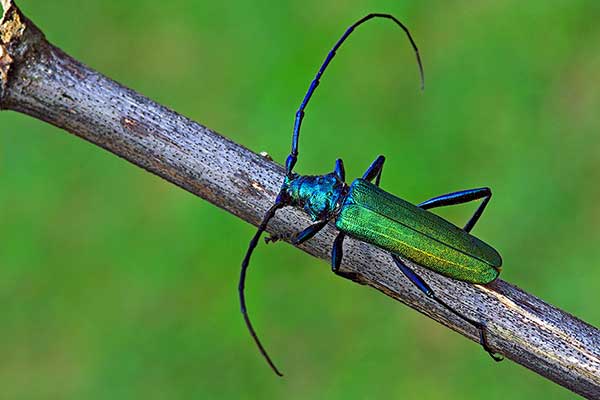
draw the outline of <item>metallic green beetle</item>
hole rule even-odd
[[[305,108],[319,83],[322,75],[339,48],[356,27],[373,18],[383,18],[391,20],[404,30],[415,52],[423,89],[424,77],[418,49],[408,30],[399,20],[388,14],[369,14],[350,26],[330,51],[311,84],[296,114],[291,151],[286,161],[286,175],[274,205],[268,210],[250,244],[242,264],[239,288],[241,310],[251,335],[265,358],[276,374],[282,375],[271,360],[258,338],[248,316],[244,294],[245,278],[251,255],[267,225],[278,209],[287,206],[300,207],[316,222],[292,237],[292,243],[298,245],[311,238],[332,220],[340,232],[334,242],[332,253],[332,269],[334,273],[351,278],[340,271],[343,249],[343,240],[347,235],[372,244],[388,252],[399,269],[413,283],[429,297],[479,330],[481,345],[498,362],[503,358],[492,351],[487,342],[485,325],[459,313],[437,297],[428,284],[398,257],[400,256],[448,277],[471,283],[486,284],[496,279],[500,273],[502,261],[497,251],[469,233],[483,212],[491,197],[490,188],[480,188],[456,192],[436,197],[415,206],[378,188],[385,157],[378,156],[361,178],[356,180],[350,185],[346,185],[344,167],[341,159],[336,160],[334,171],[328,174],[315,176],[304,176],[292,172],[298,157],[298,139]],[[483,199],[471,218],[462,229],[426,210],[437,207],[458,204]],[[279,237],[273,236],[266,241],[276,241]]]

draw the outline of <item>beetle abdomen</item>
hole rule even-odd
[[[372,244],[418,263],[443,275],[471,283],[489,283],[498,276],[502,261],[496,250],[482,241],[440,217],[390,194],[370,183],[358,178],[352,183],[347,197],[336,220],[336,227],[356,238]]]

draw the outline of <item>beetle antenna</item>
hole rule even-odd
[[[291,151],[286,160],[286,175],[290,177],[297,160],[298,152],[298,143],[301,125],[305,113],[304,111],[319,83],[324,72],[336,54],[336,52],[357,27],[370,20],[376,18],[389,19],[396,23],[405,33],[414,51],[419,70],[421,89],[424,90],[425,81],[422,63],[418,48],[407,27],[400,21],[391,14],[375,13],[371,13],[357,21],[349,27],[335,44],[326,57],[310,85],[306,94],[302,101],[300,106],[295,115]]]
[[[250,241],[248,249],[242,263],[241,268],[239,284],[238,288],[241,311],[248,329],[259,350],[274,372],[279,376],[284,376],[277,368],[265,350],[256,333],[250,320],[247,310],[245,298],[245,286],[246,274],[251,256],[262,234],[266,229],[269,221],[275,214],[277,210],[285,206],[285,204],[281,202],[276,202],[265,214],[262,221],[259,226],[257,231],[251,241]]]

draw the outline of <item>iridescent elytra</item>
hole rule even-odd
[[[385,158],[379,155],[360,179],[356,179],[349,185],[345,183],[345,170],[341,159],[336,159],[334,171],[323,175],[301,175],[293,172],[298,156],[298,140],[305,109],[318,85],[323,74],[341,46],[354,30],[363,23],[376,18],[391,20],[404,31],[415,53],[421,81],[421,88],[424,89],[424,75],[419,51],[409,31],[404,24],[390,14],[373,13],[362,18],[349,27],[329,52],[310,85],[295,116],[291,150],[286,160],[284,180],[274,204],[269,208],[251,241],[242,263],[239,285],[239,294],[242,313],[248,328],[258,348],[276,374],[282,375],[264,349],[252,325],[247,312],[244,289],[247,270],[251,256],[270,220],[279,209],[288,206],[300,208],[310,216],[314,223],[291,238],[293,244],[298,245],[310,239],[330,222],[334,223],[339,232],[333,244],[331,261],[333,273],[346,277],[340,269],[343,252],[343,240],[348,236],[370,243],[388,252],[399,270],[427,296],[478,329],[481,344],[495,361],[503,359],[488,346],[485,324],[461,314],[438,297],[422,278],[400,258],[407,259],[445,276],[468,283],[487,284],[496,279],[500,273],[502,261],[497,251],[470,233],[489,202],[492,194],[490,188],[484,187],[445,194],[414,205],[379,188]],[[460,204],[476,200],[482,200],[475,212],[464,227],[460,228],[427,210],[437,207]],[[267,242],[281,239],[274,235],[266,239]]]

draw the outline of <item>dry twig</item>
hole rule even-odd
[[[197,195],[255,225],[259,223],[264,212],[273,202],[283,177],[283,170],[279,165],[160,105],[94,71],[47,42],[42,32],[20,12],[11,0],[2,0],[5,11],[0,27],[0,107],[25,113],[73,133]],[[576,318],[501,280],[487,286],[471,285],[448,279],[417,266],[417,270],[447,302],[464,314],[478,320],[484,320],[488,326],[490,345],[505,356],[577,393],[590,398],[600,398],[600,335],[598,330]],[[342,270],[355,274],[357,281],[370,286],[412,307],[473,340],[478,340],[477,333],[473,328],[427,299],[402,276],[385,253],[365,243],[347,240]],[[270,232],[285,235],[307,227],[308,219],[296,210],[287,209],[280,212],[270,225]],[[328,259],[335,229],[330,227],[300,248],[316,257]]]

